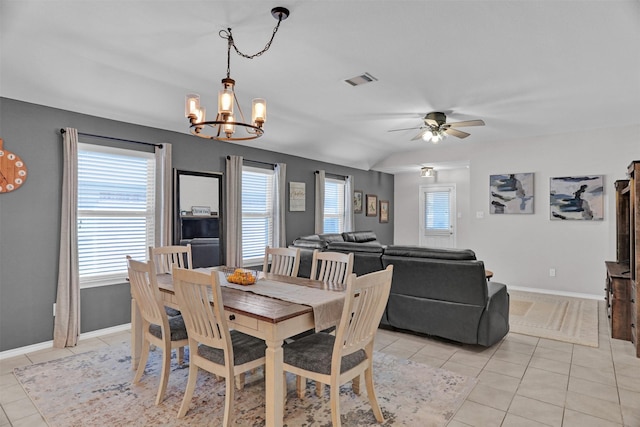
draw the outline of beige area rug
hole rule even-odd
[[[176,418],[188,377],[188,367],[178,367],[173,353],[172,369],[164,402],[158,406],[153,404],[157,392],[160,362],[159,351],[152,352],[145,375],[138,385],[130,384],[135,372],[131,368],[128,345],[124,345],[15,369],[14,374],[50,426],[108,426],[221,426],[224,401],[224,384],[201,370],[190,410],[182,421]],[[376,393],[386,421],[382,426],[444,426],[455,414],[475,385],[476,379],[376,352],[374,362]],[[289,397],[286,404],[285,426],[330,426],[330,407],[327,386],[324,398],[316,397],[313,383],[309,385],[306,400],[295,398],[295,380],[292,375],[288,379]],[[236,392],[235,407],[235,426],[264,426],[264,374],[260,369],[247,375],[245,390]],[[368,426],[377,425],[366,396],[365,385],[360,396],[353,394],[350,383],[341,387],[341,412],[343,426]]]
[[[510,290],[510,332],[545,338],[593,347],[598,347],[598,302],[594,300],[538,293]]]

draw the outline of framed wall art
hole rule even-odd
[[[356,190],[354,191],[353,200],[353,205],[354,213],[363,213],[363,192],[360,190]]]
[[[604,203],[603,190],[603,175],[596,175],[594,176],[580,176],[560,177],[550,178],[550,219],[555,220],[603,220]]]
[[[389,201],[382,201],[382,199],[379,203],[379,222],[382,223],[388,223],[389,221]]]
[[[305,183],[303,182],[290,182],[289,185],[290,194],[289,195],[289,209],[291,212],[300,211],[305,211],[305,196],[306,198]]]
[[[490,175],[490,214],[534,214],[534,173],[516,173],[514,174],[506,174]]]
[[[366,196],[366,216],[374,216],[374,217],[378,215],[378,211],[377,207],[378,204],[378,200],[376,195],[368,194]]]

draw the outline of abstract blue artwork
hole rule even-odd
[[[603,192],[603,175],[592,176],[558,177],[550,179],[550,219],[557,220],[603,220],[604,201]]]
[[[534,211],[534,173],[518,173],[514,174],[510,174],[490,175],[490,213],[495,214],[532,214]]]

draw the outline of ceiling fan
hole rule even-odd
[[[423,118],[424,124],[419,127],[389,130],[389,132],[416,129],[422,130],[414,137],[411,140],[423,139],[425,141],[430,141],[434,143],[437,143],[443,139],[447,135],[452,135],[461,138],[465,138],[471,134],[455,129],[459,127],[474,126],[481,126],[485,125],[484,120],[472,120],[449,123],[446,123],[446,115],[442,112],[430,112]]]

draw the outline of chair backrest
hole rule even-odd
[[[224,350],[226,366],[233,366],[233,349],[229,329],[225,318],[221,291],[217,272],[207,273],[181,268],[174,266],[172,274],[175,292],[184,321],[189,339],[208,346]],[[191,351],[196,352],[195,347]]]
[[[393,266],[389,266],[384,270],[379,271],[356,277],[355,273],[351,274],[348,279],[342,316],[336,332],[336,338],[332,358],[332,366],[339,366],[342,357],[362,349],[373,343],[378,326],[387,303],[390,291],[393,272]]]
[[[175,264],[182,268],[192,269],[192,252],[191,245],[189,244],[185,246],[179,245],[155,247],[149,247],[149,259],[153,260],[157,274],[164,274],[172,272],[172,266]]]
[[[325,251],[321,252],[316,249],[313,253],[311,272],[310,278],[314,280],[319,280],[332,285],[346,285],[347,278],[353,273],[354,253],[342,253]]]
[[[298,273],[300,261],[300,248],[270,248],[268,245],[265,249],[265,254],[263,267],[263,271],[279,275],[296,277]],[[271,264],[271,268],[269,270],[269,263]]]
[[[161,301],[161,295],[156,280],[156,275],[152,262],[147,263],[134,260],[129,256],[127,256],[128,272],[128,276],[132,293],[139,308],[142,318],[152,324],[168,327],[168,322],[164,307]]]

